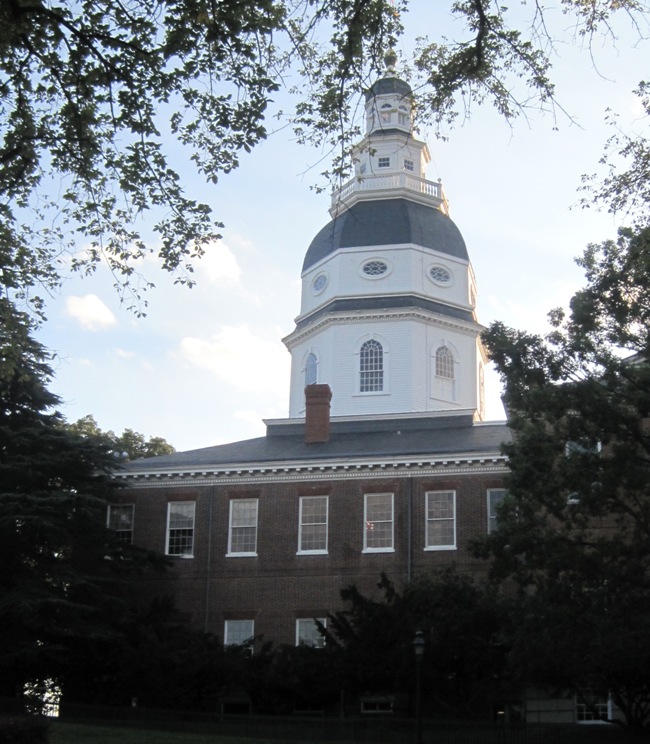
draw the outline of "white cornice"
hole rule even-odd
[[[222,484],[290,482],[295,481],[317,481],[337,479],[370,479],[396,477],[484,474],[504,474],[508,471],[505,456],[494,451],[469,455],[465,453],[452,454],[438,457],[416,456],[381,459],[338,460],[253,464],[233,464],[221,466],[202,466],[152,469],[135,473],[117,473],[115,477],[130,487],[138,488],[192,486],[204,486]]]
[[[301,341],[320,331],[328,326],[344,324],[356,324],[370,321],[375,322],[388,321],[398,319],[410,319],[431,323],[433,320],[438,327],[449,328],[468,336],[474,336],[486,328],[477,322],[465,321],[433,311],[429,311],[410,307],[379,310],[366,310],[340,311],[325,313],[312,324],[300,331],[296,330],[281,340],[289,350]]]

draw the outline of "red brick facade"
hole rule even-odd
[[[504,463],[494,460],[487,464],[451,466],[427,473],[417,468],[378,476],[363,472],[327,479],[318,474],[298,480],[283,480],[281,475],[251,483],[219,483],[192,485],[183,483],[183,477],[162,486],[158,477],[121,491],[119,502],[135,504],[133,543],[160,552],[166,551],[167,507],[169,502],[195,501],[193,557],[173,557],[174,567],[164,575],[149,580],[144,595],[174,594],[179,610],[189,615],[193,624],[223,637],[225,620],[253,619],[255,634],[278,643],[295,643],[295,619],[321,617],[342,607],[340,589],[354,583],[365,593],[374,592],[382,571],[397,585],[429,571],[454,564],[466,571],[480,573],[486,568],[468,552],[471,539],[487,531],[487,490],[503,487]],[[455,547],[425,549],[425,507],[427,491],[455,491]],[[393,548],[371,553],[364,550],[364,498],[365,494],[393,494]],[[321,554],[299,554],[300,497],[328,496],[327,551]],[[230,501],[237,499],[258,500],[256,555],[229,555]]]

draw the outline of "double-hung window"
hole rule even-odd
[[[134,519],[134,504],[120,504],[118,505],[112,504],[108,506],[107,519],[107,527],[115,532],[119,541],[128,544],[132,544]]]
[[[195,502],[169,502],[168,507],[167,532],[166,554],[174,556],[193,557],[194,532],[195,520]]]
[[[239,620],[226,620],[224,631],[224,646],[239,646],[252,642],[254,635],[254,620],[250,619],[243,619]]]
[[[392,493],[382,493],[378,494],[366,494],[364,501],[364,552],[388,552],[394,550],[394,509]]]
[[[305,496],[300,498],[298,553],[321,554],[327,553],[328,547],[328,496]]]
[[[487,503],[488,519],[487,530],[489,534],[495,531],[498,525],[498,507],[505,497],[507,493],[506,489],[498,488],[500,489],[488,489],[487,494]]]
[[[297,619],[296,624],[296,646],[304,645],[322,649],[325,645],[325,639],[320,632],[318,622],[324,627],[326,624],[326,618],[307,618],[303,619]]]
[[[426,492],[426,537],[425,550],[447,550],[456,548],[456,516],[455,490]]]
[[[230,503],[230,511],[228,556],[253,556],[257,554],[258,499],[233,499]]]

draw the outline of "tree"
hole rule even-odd
[[[289,80],[297,103],[289,118],[299,139],[338,148],[332,173],[340,175],[357,130],[352,125],[357,97],[383,70],[383,55],[401,31],[401,17],[409,3],[384,0],[239,0],[235,2],[196,0],[160,4],[157,0],[82,0],[73,4],[50,0],[8,0],[0,6],[0,91],[0,265],[3,288],[13,297],[26,297],[42,312],[39,287],[57,288],[61,281],[61,252],[71,252],[73,268],[90,274],[102,262],[112,270],[116,285],[141,313],[141,291],[151,285],[137,273],[144,255],[155,252],[163,269],[174,272],[179,282],[192,284],[192,263],[218,235],[221,223],[212,219],[210,207],[189,197],[170,161],[179,143],[204,180],[215,182],[238,165],[240,157],[268,135],[266,116],[273,97]],[[452,0],[448,9],[465,21],[459,41],[423,41],[412,62],[414,88],[421,94],[423,116],[450,122],[472,102],[491,101],[507,119],[532,105],[552,105],[554,94],[550,71],[553,43],[546,26],[548,12],[535,3],[529,21],[518,22],[525,2],[513,12],[491,0]],[[564,0],[561,12],[573,16],[577,37],[590,40],[600,29],[609,30],[612,15],[622,12],[642,21],[646,9],[635,0],[594,0],[588,3]],[[151,211],[151,230],[144,218]]]
[[[46,387],[51,375],[46,351],[31,336],[29,319],[5,299],[0,300],[0,561],[0,623],[3,630],[0,642],[0,674],[2,695],[9,696],[21,693],[28,682],[55,680],[61,683],[74,665],[75,650],[81,641],[115,639],[116,628],[128,604],[128,577],[148,566],[162,566],[162,559],[119,542],[116,536],[106,528],[106,505],[112,486],[108,473],[114,462],[100,441],[77,435],[67,429],[60,414],[53,410],[59,401]]]
[[[639,228],[647,227],[649,216],[647,206],[650,202],[650,142],[647,136],[638,133],[631,134],[620,129],[616,112],[609,111],[608,119],[615,132],[608,141],[600,164],[607,166],[607,173],[603,178],[597,175],[583,176],[583,191],[587,192],[581,203],[584,209],[595,205],[607,208],[609,212],[621,214]],[[639,100],[644,115],[638,119],[646,124],[650,118],[650,83],[642,81],[635,92]],[[624,162],[628,167],[622,168]]]
[[[150,437],[147,441],[144,435],[127,428],[118,436],[111,430],[105,432],[101,430],[92,415],[87,415],[68,425],[70,431],[81,436],[103,442],[113,456],[117,458],[131,460],[162,455],[171,454],[177,450],[162,437]]]
[[[500,509],[498,530],[487,538],[482,551],[491,557],[494,578],[513,580],[520,590],[521,612],[517,645],[519,659],[529,678],[572,688],[595,687],[610,691],[629,724],[638,728],[650,723],[650,652],[644,638],[650,619],[650,298],[650,228],[621,230],[618,239],[589,247],[579,262],[586,272],[586,287],[573,296],[568,316],[558,309],[550,314],[552,330],[545,338],[493,324],[483,337],[505,385],[505,400],[515,441],[505,447],[510,466],[509,495]]]
[[[452,570],[446,570],[412,581],[399,592],[384,574],[377,586],[383,590],[383,599],[379,601],[363,595],[354,585],[344,589],[340,595],[349,605],[348,609],[329,615],[325,631],[327,641],[338,650],[342,686],[348,699],[355,700],[363,694],[394,694],[398,700],[414,696],[415,661],[412,644],[417,630],[422,630],[426,641],[422,672],[423,708],[429,715],[484,717],[489,716],[489,704],[498,702],[507,680],[508,626],[507,602],[502,600],[487,586],[479,586],[469,577]]]

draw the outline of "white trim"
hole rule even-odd
[[[377,493],[364,493],[363,542],[363,548],[362,553],[366,554],[377,553],[391,553],[395,552],[395,521],[394,494],[391,492],[381,492]],[[391,516],[390,520],[373,520],[373,522],[382,523],[390,522],[390,539],[391,545],[386,547],[368,547],[367,542],[368,531],[367,526],[369,524],[368,513],[368,499],[374,497],[380,496],[390,496],[390,506]]]
[[[305,495],[299,497],[299,512],[298,535],[298,546],[296,555],[328,555],[329,529],[329,494],[315,494],[313,495]],[[325,548],[310,550],[301,550],[303,521],[302,517],[303,511],[303,506],[306,499],[316,499],[319,498],[325,498]]]
[[[425,492],[425,551],[438,551],[457,550],[457,520],[456,497],[456,489],[444,489],[442,490],[433,490]],[[431,520],[429,518],[429,496],[436,494],[452,494],[453,517],[449,518],[438,518]],[[429,524],[435,521],[438,522],[447,521],[451,521],[453,526],[453,543],[448,545],[429,545]]]
[[[167,512],[165,540],[165,555],[178,558],[193,558],[194,556],[195,535],[196,525],[196,501],[171,501],[167,503]],[[181,505],[185,506],[192,505],[192,549],[190,553],[175,553],[171,554],[169,551],[170,533],[170,521],[172,506],[178,506]]]
[[[315,620],[318,620],[325,628],[327,624],[327,618],[325,617],[312,618],[308,617],[303,617],[299,618],[296,618],[295,631],[295,645],[298,646],[303,645],[315,648],[324,648],[325,644],[325,637],[320,637],[321,643],[307,643],[303,641],[301,645],[300,631],[299,633],[300,623],[306,623],[311,622],[316,629],[317,626]]]
[[[248,498],[244,499],[238,498],[231,498],[229,506],[228,546],[228,551],[225,557],[257,557],[257,551],[258,527],[259,519],[259,498]],[[236,502],[237,504],[248,503],[255,503],[255,520],[254,524],[255,530],[255,550],[251,551],[232,551],[233,524],[233,506]],[[247,525],[250,527],[254,525]]]
[[[304,479],[307,474],[311,480],[330,480],[334,475],[339,479],[360,478],[385,478],[388,471],[392,477],[411,477],[414,469],[417,473],[436,475],[440,470],[452,474],[487,473],[505,474],[509,472],[506,456],[491,451],[470,455],[466,453],[451,453],[441,456],[411,456],[406,459],[397,458],[379,459],[356,459],[307,462],[303,461],[260,464],[229,464],[222,467],[201,466],[196,469],[189,468],[169,469],[129,474],[116,472],[115,477],[125,481],[134,481],[129,487],[150,487],[153,481],[160,487],[168,486],[173,487],[190,479],[193,485],[212,485],[216,483],[287,482]]]

